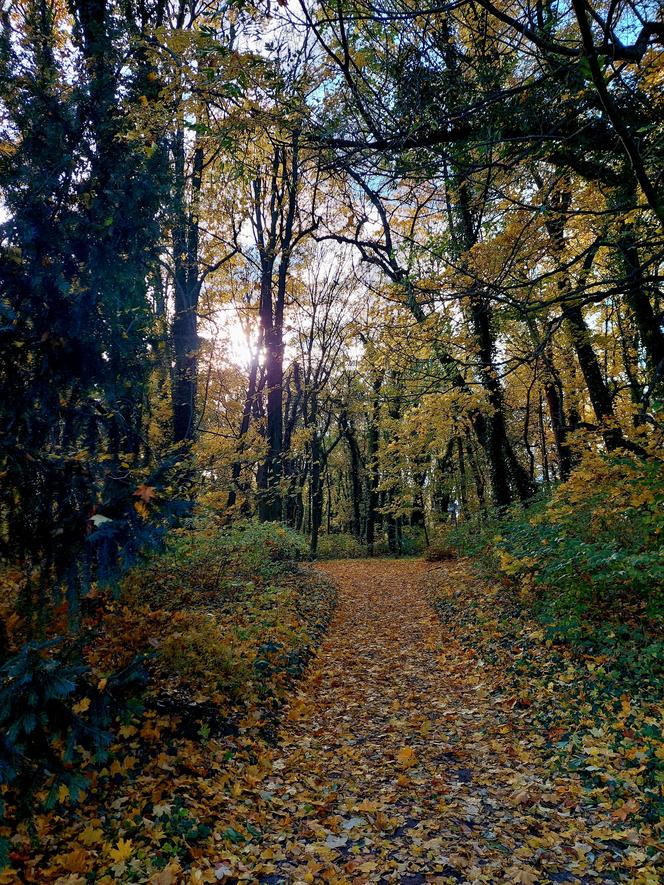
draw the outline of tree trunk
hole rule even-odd
[[[311,504],[310,549],[312,555],[316,555],[323,511],[323,487],[321,473],[321,446],[318,431],[314,429],[311,444]]]
[[[502,389],[498,375],[493,362],[494,346],[489,307],[487,300],[474,293],[470,300],[470,315],[474,335],[478,345],[478,352],[482,385],[486,392],[491,412],[486,420],[488,430],[485,451],[487,457],[491,479],[493,506],[500,511],[510,506],[513,499],[510,483],[510,472],[520,500],[525,501],[532,495],[533,489],[526,472],[517,459],[508,438],[505,421]]]
[[[592,345],[590,333],[581,309],[579,305],[571,305],[565,309],[564,313],[578,362],[585,381],[592,407],[598,422],[601,426],[608,420],[612,420],[614,416],[613,404],[610,392],[604,380],[598,360]],[[624,440],[620,429],[616,427],[602,428],[602,434],[608,451],[612,451],[624,445]]]
[[[664,374],[664,333],[650,301],[633,230],[628,226],[624,226],[620,242],[620,247],[627,277],[626,281],[625,298],[633,315],[646,358],[650,385],[660,383]]]
[[[348,445],[351,463],[350,473],[352,501],[352,517],[351,532],[356,539],[361,540],[361,497],[362,493],[361,470],[361,457],[358,444],[351,424],[345,411],[340,417],[340,425]]]
[[[375,533],[378,511],[378,505],[379,499],[378,495],[379,475],[378,460],[380,408],[379,395],[382,384],[382,377],[376,376],[373,382],[373,396],[372,411],[369,423],[368,432],[367,458],[368,464],[368,498],[365,535],[369,555],[374,556]]]
[[[173,227],[174,295],[174,313],[172,329],[174,360],[173,385],[173,438],[175,443],[191,441],[195,436],[197,428],[197,383],[199,342],[198,333],[198,304],[201,286],[198,263],[199,240],[198,211],[203,165],[203,149],[197,146],[194,151],[191,185],[190,206],[186,205],[185,156],[184,127],[179,127],[175,135],[173,147],[175,191]]]
[[[229,508],[236,504],[242,467],[242,456],[244,439],[249,430],[254,401],[257,393],[258,365],[259,365],[260,343],[258,343],[255,351],[252,355],[248,385],[239,431],[237,457],[233,463],[231,471],[231,486],[228,497],[227,504]]]
[[[544,355],[545,376],[544,383],[544,393],[547,405],[554,441],[558,463],[560,479],[564,480],[568,477],[572,466],[572,454],[568,444],[566,424],[564,409],[564,393],[561,380],[553,362],[552,355],[546,351],[552,349],[547,344]]]
[[[467,481],[463,442],[461,436],[457,436],[456,440],[458,461],[459,465],[459,476],[460,506],[461,506],[460,515],[465,517],[468,512],[467,487]]]

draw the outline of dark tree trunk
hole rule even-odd
[[[585,320],[581,306],[573,297],[571,285],[568,274],[564,267],[565,241],[564,236],[566,217],[571,201],[571,192],[565,188],[551,197],[551,207],[554,214],[546,223],[547,231],[550,237],[553,253],[561,265],[561,278],[558,284],[558,288],[562,296],[566,296],[569,303],[564,307],[563,315],[570,333],[573,348],[583,376],[594,413],[599,424],[601,433],[608,451],[625,448],[643,455],[642,449],[625,438],[619,426],[610,426],[614,418],[613,401],[592,344],[590,331]],[[583,268],[584,275],[589,273],[596,253],[594,249],[587,254]]]
[[[567,425],[564,412],[564,395],[562,383],[550,355],[545,355],[544,359],[545,371],[544,392],[554,439],[560,477],[563,481],[568,477],[572,466],[572,454],[567,441]]]
[[[490,301],[474,286],[469,295],[470,324],[478,349],[480,379],[491,408],[491,414],[486,417],[477,413],[473,418],[474,429],[486,455],[491,481],[493,506],[499,510],[504,510],[512,503],[513,497],[510,479],[521,502],[525,502],[532,496],[534,489],[526,471],[517,459],[508,436],[505,419],[502,387],[494,361],[495,344]],[[456,230],[456,245],[460,252],[470,250],[477,241],[478,227],[473,218],[470,184],[464,174],[457,171],[456,193],[458,202],[455,221],[452,211],[450,218]]]
[[[318,430],[313,431],[311,445],[311,505],[310,550],[312,555],[316,554],[323,512],[323,487],[321,469],[321,448]]]
[[[657,384],[657,377],[661,382],[664,366],[664,334],[661,323],[654,311],[648,292],[633,230],[629,227],[624,227],[620,243],[626,275],[625,297],[633,316],[645,354],[651,383]]]
[[[482,385],[486,391],[491,413],[486,419],[487,429],[487,443],[485,447],[491,479],[493,506],[502,511],[511,505],[513,499],[510,484],[510,473],[520,500],[525,502],[533,493],[532,485],[525,470],[516,458],[507,435],[502,389],[498,375],[494,365],[494,345],[489,306],[487,300],[476,294],[470,298],[470,314],[474,335],[478,345],[478,352]]]
[[[298,419],[306,407],[306,401],[302,385],[301,369],[298,363],[294,361],[287,386],[287,395],[284,408],[283,465],[283,484],[286,491],[283,506],[283,517],[288,525],[295,526],[297,518],[298,508],[301,503],[298,499],[301,493],[298,481],[298,476],[301,472],[303,466],[300,459],[295,459],[289,456],[292,438]]]
[[[259,490],[259,516],[261,520],[279,521],[282,517],[282,481],[284,449],[283,378],[284,345],[283,328],[286,291],[290,262],[295,241],[294,226],[296,218],[299,175],[298,136],[294,135],[290,150],[282,146],[275,146],[270,177],[269,191],[265,194],[262,181],[259,177],[253,183],[255,233],[261,260],[261,295],[260,314],[263,336],[267,392],[266,423],[267,452]],[[270,210],[266,228],[263,221],[263,198],[268,195]],[[275,288],[274,274],[277,254],[279,261]]]
[[[538,426],[540,437],[540,447],[544,483],[549,486],[551,481],[547,448],[543,409],[543,398],[540,390],[538,401]]]
[[[348,445],[351,464],[350,476],[351,482],[352,508],[352,517],[351,532],[356,539],[361,540],[361,500],[362,492],[361,469],[361,457],[359,447],[351,424],[345,412],[340,415],[340,426]]]
[[[612,398],[609,390],[604,380],[599,362],[592,346],[590,333],[581,309],[578,305],[573,305],[566,308],[564,312],[579,365],[584,378],[594,413],[600,425],[613,418],[614,414]],[[602,428],[602,434],[608,451],[612,451],[624,445],[624,440],[620,429],[615,427]]]
[[[260,346],[259,342],[252,357],[246,396],[239,430],[238,447],[237,457],[232,466],[231,473],[231,485],[226,506],[232,507],[236,504],[242,467],[242,458],[244,439],[249,430],[254,403],[257,393],[258,366],[259,362]]]
[[[174,293],[174,313],[172,329],[174,364],[173,379],[173,438],[175,443],[191,441],[195,436],[197,428],[197,385],[199,341],[198,334],[198,304],[201,286],[199,275],[199,237],[198,204],[202,179],[203,151],[199,146],[195,149],[192,169],[190,206],[186,205],[185,154],[184,130],[181,126],[176,133],[173,146],[175,191],[173,227]]]
[[[263,519],[278,521],[281,517],[281,487],[283,444],[283,350],[282,329],[280,325],[272,328],[266,336],[266,351],[265,355],[267,396],[266,419],[268,452],[266,462],[266,494],[263,504]]]
[[[460,515],[466,516],[468,511],[467,488],[467,481],[463,442],[460,436],[456,440],[458,461],[459,465],[459,480],[460,500],[461,510]]]
[[[470,434],[468,434],[465,444],[465,448],[475,487],[480,511],[486,511],[486,503],[485,484],[481,469],[477,462],[470,438]]]
[[[439,516],[445,519],[449,518],[449,506],[451,498],[451,489],[444,486],[446,478],[451,483],[452,462],[454,447],[454,438],[451,438],[448,443],[444,454],[440,457],[436,458],[434,469],[434,486],[433,505]]]
[[[368,464],[368,495],[365,536],[369,555],[374,556],[375,536],[379,502],[378,488],[379,482],[378,452],[379,444],[379,430],[380,408],[379,395],[382,384],[382,378],[376,377],[373,382],[373,395],[372,410],[368,428],[367,460]]]
[[[199,344],[196,313],[189,293],[183,292],[181,297],[176,296],[176,304],[172,327],[174,358],[173,399],[173,438],[176,443],[190,440],[194,437],[196,420],[197,369],[198,363],[197,355]]]

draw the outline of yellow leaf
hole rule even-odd
[[[96,829],[89,825],[80,835],[80,840],[85,846],[89,846],[103,842],[103,833],[102,829]]]
[[[74,713],[79,714],[88,710],[91,702],[89,697],[84,697],[72,707]]]
[[[116,848],[110,849],[109,853],[111,857],[116,864],[126,860],[130,857],[133,851],[133,845],[132,840],[125,840],[120,837]]]
[[[123,725],[118,731],[119,737],[127,738],[131,737],[137,733],[137,729],[132,725]]]
[[[88,852],[83,848],[78,847],[69,853],[60,858],[61,865],[68,871],[74,873],[83,873],[88,871],[89,867],[89,863]]]
[[[166,867],[162,870],[153,874],[149,880],[150,885],[176,885],[179,881],[179,875],[182,868],[177,860],[171,860]]]
[[[366,799],[364,799],[361,803],[355,806],[355,810],[359,811],[372,812],[376,811],[377,807],[377,804]]]
[[[535,885],[539,880],[537,873],[531,866],[521,868],[513,867],[507,871],[510,876],[510,880],[521,885]]]

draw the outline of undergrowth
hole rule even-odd
[[[656,456],[648,460],[588,453],[569,479],[548,498],[533,503],[528,509],[464,524],[440,534],[427,556],[431,561],[448,560],[432,573],[432,602],[445,622],[451,623],[467,648],[500,670],[505,689],[515,704],[530,708],[561,768],[579,772],[593,802],[611,804],[616,820],[656,823],[664,816],[664,722],[661,715],[664,696],[664,560],[661,540],[664,527],[664,462]]]
[[[570,477],[549,496],[536,501],[524,510],[519,508],[502,517],[486,515],[442,532],[428,554],[428,559],[442,559],[458,555],[473,559],[477,572],[486,577],[501,576],[527,594],[542,621],[572,642],[603,644],[628,640],[657,644],[664,627],[664,461],[658,457],[647,459],[588,452]],[[646,655],[655,658],[661,646]]]
[[[9,656],[0,672],[0,867],[10,864],[0,881],[48,882],[94,869],[99,881],[144,881],[175,858],[187,863],[196,842],[208,837],[211,829],[189,806],[205,790],[206,772],[220,772],[239,754],[251,759],[259,744],[272,740],[280,710],[327,625],[335,599],[330,583],[298,565],[307,548],[298,535],[278,525],[243,522],[224,528],[209,514],[172,533],[163,551],[147,556],[123,578],[119,596],[97,587],[83,600],[80,633],[45,636],[40,642],[28,641],[21,618],[7,617]],[[152,841],[149,834],[160,795],[170,795],[168,816],[157,814],[167,839]],[[76,857],[64,850],[71,843],[79,846]]]
[[[367,557],[367,551],[366,547],[352,535],[347,533],[331,533],[322,535],[319,539],[316,556],[319,559],[325,560],[330,559],[352,559]]]

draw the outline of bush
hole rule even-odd
[[[275,570],[269,566],[276,563],[283,564],[303,560],[308,554],[308,545],[305,538],[293,530],[277,523],[260,523],[245,521],[233,525],[222,532],[220,542],[227,554],[250,568],[255,567],[256,571],[267,576],[273,574]]]
[[[423,553],[427,546],[424,530],[420,527],[408,526],[404,526],[402,530],[401,545],[401,555],[408,556],[415,556]]]
[[[318,559],[352,559],[365,557],[367,554],[366,548],[353,536],[347,533],[323,534],[319,540],[317,554]]]
[[[155,672],[163,681],[176,677],[180,685],[195,693],[204,687],[206,692],[215,693],[235,699],[241,694],[249,678],[249,669],[239,658],[236,651],[229,645],[214,615],[197,612],[177,614],[171,630],[160,643],[154,665]]]
[[[494,512],[475,514],[470,519],[464,520],[455,525],[450,524],[437,527],[433,533],[430,543],[424,554],[428,561],[442,561],[462,557],[472,558],[477,571],[484,577],[494,577],[499,570],[499,562],[495,542],[495,537],[511,516],[500,517]]]
[[[605,456],[590,452],[568,481],[559,487],[550,501],[537,505],[519,517],[504,522],[496,541],[501,570],[507,575],[518,579],[524,588],[539,589],[544,592],[546,606],[556,615],[573,614],[618,620],[630,615],[660,622],[664,617],[664,553],[661,542],[664,525],[664,462],[654,459],[646,462],[631,457]]]
[[[126,690],[145,683],[146,674],[138,662],[109,677],[100,685],[91,680],[89,668],[83,663],[69,663],[56,657],[53,652],[63,642],[59,637],[46,642],[26,644],[0,668],[0,784],[20,783],[26,800],[45,770],[55,777],[47,804],[55,802],[60,784],[64,785],[74,800],[85,787],[87,781],[80,773],[81,763],[87,751],[92,751],[98,760],[104,759],[111,737],[107,729],[123,705],[123,696]]]
[[[424,551],[424,558],[430,562],[443,561],[456,558],[458,554],[458,549],[454,545],[452,535],[453,530],[451,526],[439,526],[432,535],[430,542]]]
[[[146,603],[159,608],[180,609],[184,606],[231,595],[251,580],[267,581],[289,570],[292,562],[299,561],[307,557],[308,545],[301,535],[276,523],[240,522],[227,527],[220,527],[212,518],[199,518],[193,528],[174,531],[168,540],[164,552],[150,557],[142,566],[131,571],[123,581],[123,596],[129,604]]]
[[[475,570],[486,579],[501,575],[504,581],[517,585],[530,600],[552,636],[577,644],[620,648],[622,663],[634,673],[639,655],[645,661],[657,656],[658,641],[651,633],[661,630],[664,619],[664,553],[661,542],[664,528],[664,461],[654,452],[647,461],[627,455],[606,454],[589,451],[567,481],[559,485],[550,497],[533,502],[526,510],[515,508],[501,517],[491,515],[461,523],[435,538],[426,557],[430,559],[445,557],[457,551],[460,556],[472,558]]]

